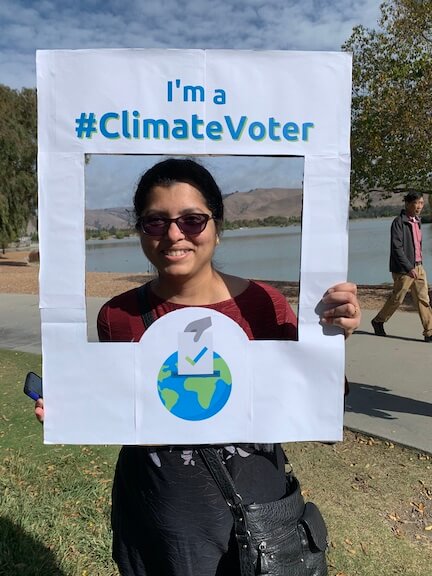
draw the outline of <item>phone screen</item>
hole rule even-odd
[[[26,377],[24,388],[24,393],[35,401],[43,397],[42,388],[42,378],[33,372],[29,372]]]

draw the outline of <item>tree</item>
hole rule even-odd
[[[36,115],[36,93],[34,89],[13,90],[6,86],[0,84],[0,246],[4,250],[8,243],[17,239],[25,230],[30,216],[35,214],[37,203],[36,160],[37,156]]]
[[[352,154],[352,199],[360,199],[369,204],[371,191],[380,191],[384,197],[409,188],[432,194],[432,188],[432,0],[386,0],[382,3],[378,30],[371,30],[361,26],[355,27],[351,36],[342,48],[353,53]]]

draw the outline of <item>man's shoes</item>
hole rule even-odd
[[[375,335],[380,336],[387,336],[386,331],[385,333],[384,327],[382,322],[377,322],[376,320],[372,320],[371,323],[375,333]],[[427,338],[426,336],[425,339]],[[432,341],[432,336],[431,339]]]
[[[431,342],[432,344],[432,336],[425,336],[424,338],[425,342]]]

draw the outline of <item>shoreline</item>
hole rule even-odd
[[[30,294],[37,295],[39,291],[39,262],[29,263],[29,251],[10,251],[0,255],[0,293],[19,294]],[[123,292],[137,287],[151,279],[154,275],[145,273],[86,272],[86,297],[104,297],[108,299]],[[381,307],[392,290],[392,284],[380,284],[378,285],[358,285],[358,298],[363,309],[375,310]],[[291,304],[298,305],[298,282],[292,282],[264,280],[284,294]],[[410,296],[409,294],[400,310],[415,311]]]

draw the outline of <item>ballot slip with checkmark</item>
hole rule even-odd
[[[183,332],[178,334],[178,374],[194,376],[201,375],[213,375],[214,371],[213,352],[213,336],[211,332],[203,332],[195,343],[196,334],[193,332]]]

